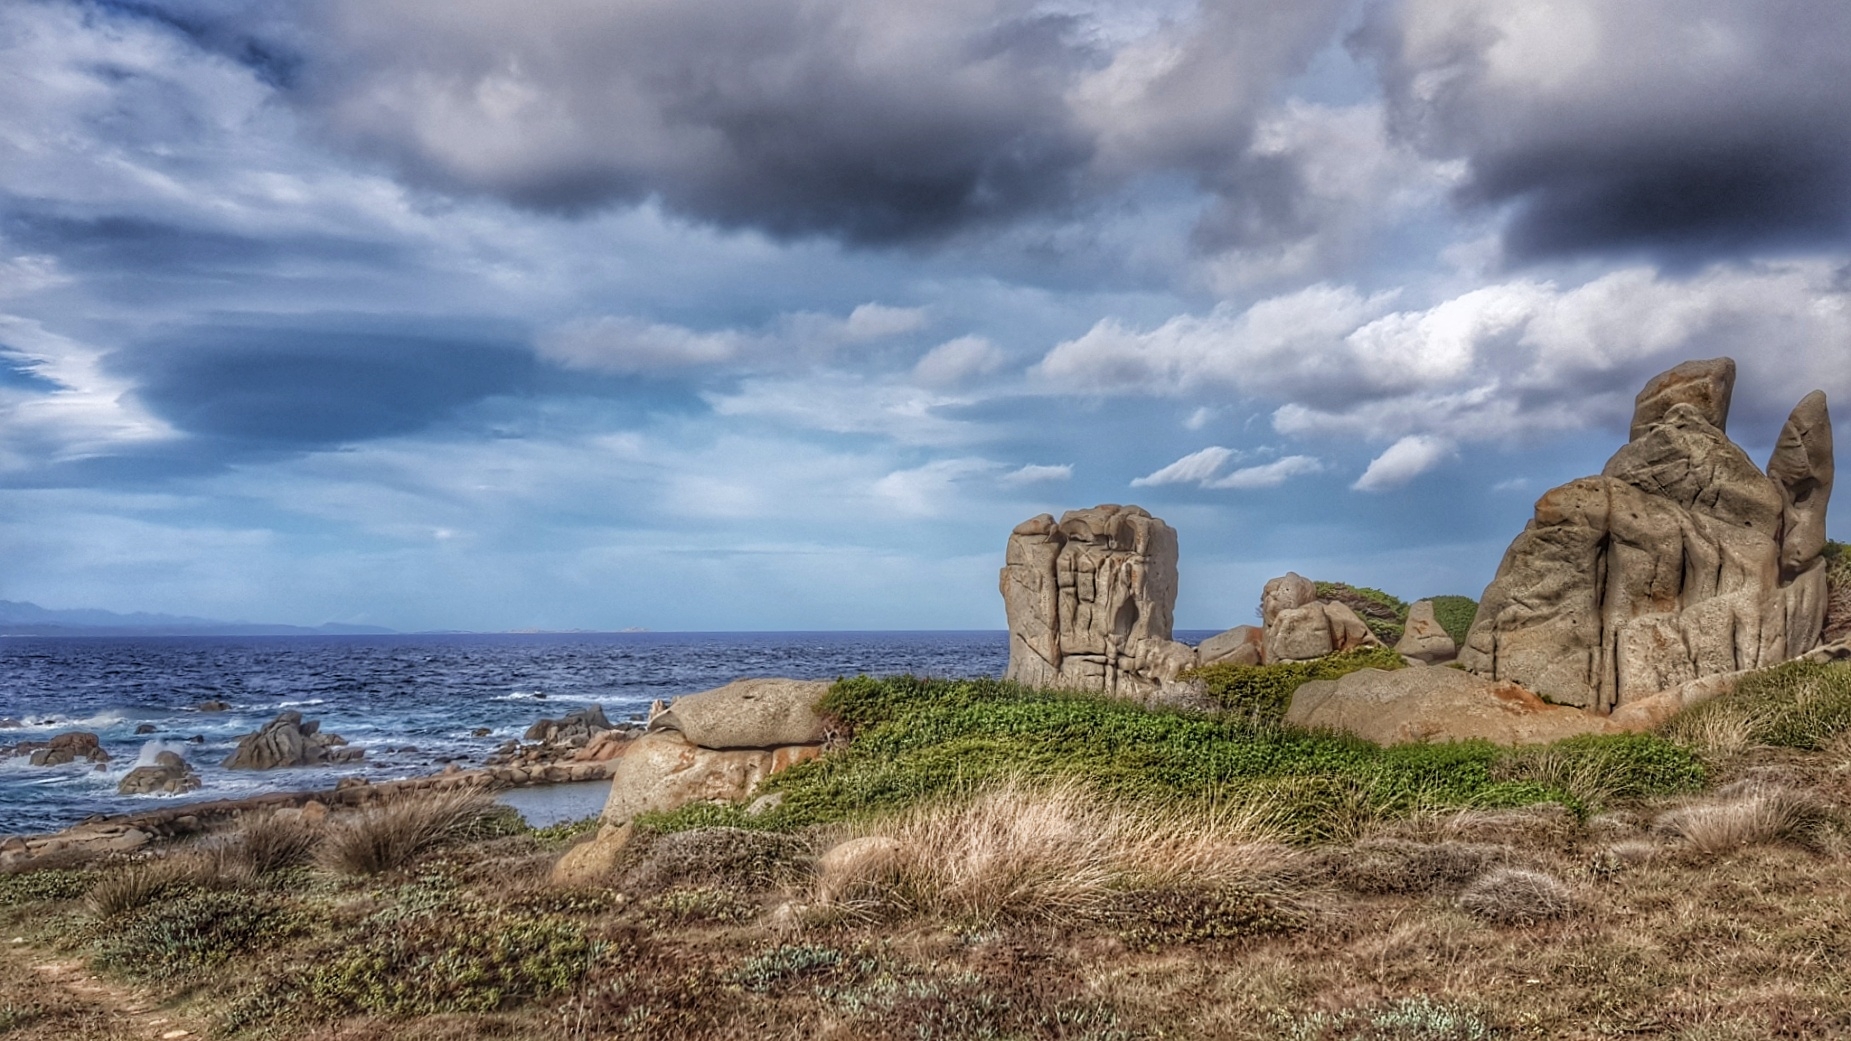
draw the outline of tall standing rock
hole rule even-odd
[[[1176,533],[1165,523],[1137,506],[1103,505],[1064,514],[1058,523],[1046,513],[1016,527],[1009,538],[1000,581],[1010,635],[1010,659],[1006,678],[1031,685],[1093,690],[1145,699],[1197,661],[1194,650],[1170,639],[1178,579]]]
[[[1598,475],[1551,489],[1536,504],[1534,519],[1511,545],[1481,603],[1458,662],[1479,675],[1518,683],[1550,700],[1600,712],[1704,676],[1770,665],[1804,653],[1818,642],[1825,604],[1824,519],[1832,481],[1832,441],[1824,394],[1808,394],[1788,421],[1765,473],[1724,433],[1736,367],[1730,359],[1685,363],[1651,380],[1637,398],[1631,438]]]

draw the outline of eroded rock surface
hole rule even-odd
[[[740,679],[714,690],[680,697],[648,721],[649,731],[678,730],[692,743],[710,749],[764,748],[820,743],[825,739],[824,723],[816,707],[828,690],[828,682],[773,678]]]
[[[1103,505],[1065,513],[1059,522],[1045,514],[1018,525],[1009,538],[1000,581],[1010,635],[1008,679],[1035,686],[1067,687],[1147,700],[1198,660],[1195,650],[1172,640],[1172,615],[1177,592],[1177,541],[1174,529],[1137,506]]]
[[[1480,739],[1511,745],[1545,743],[1572,736],[1606,732],[1610,727],[1606,719],[1576,709],[1550,705],[1515,683],[1488,680],[1451,667],[1413,666],[1390,671],[1364,668],[1335,680],[1306,682],[1295,691],[1284,719],[1293,725],[1340,730],[1382,744]]]
[[[1632,439],[1613,456],[1601,474],[1555,488],[1539,499],[1531,522],[1512,544],[1482,600],[1459,662],[1479,675],[1518,683],[1553,702],[1604,712],[1706,676],[1764,667],[1804,654],[1819,642],[1826,601],[1824,546],[1825,512],[1833,477],[1833,447],[1825,397],[1816,391],[1797,405],[1782,431],[1765,472],[1725,435],[1735,367],[1728,358],[1682,365],[1651,380],[1637,398]]]
[[[1395,652],[1430,665],[1451,660],[1457,655],[1457,646],[1453,638],[1438,622],[1432,600],[1419,600],[1410,606],[1402,637],[1395,645]]]

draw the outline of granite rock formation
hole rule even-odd
[[[1291,571],[1284,576],[1270,580],[1263,589],[1261,611],[1264,630],[1262,657],[1264,663],[1308,660],[1363,647],[1380,645],[1380,641],[1357,614],[1345,604],[1317,599],[1316,584]]]
[[[1172,616],[1178,585],[1176,533],[1168,525],[1137,506],[1103,505],[1065,513],[1058,523],[1046,513],[1016,527],[1009,538],[1000,583],[1010,635],[1008,679],[1034,686],[1064,687],[1148,700],[1198,661],[1195,650],[1172,640]]]
[[[157,753],[152,764],[134,767],[119,784],[118,793],[127,795],[163,793],[176,794],[194,790],[201,786],[201,779],[178,753],[164,750]]]
[[[321,732],[319,721],[305,721],[299,712],[284,711],[257,732],[241,737],[235,751],[221,764],[226,768],[263,770],[351,762],[362,758],[363,749],[348,746],[347,740],[336,734]]]
[[[1511,545],[1485,594],[1458,661],[1479,676],[1518,683],[1553,702],[1601,714],[1702,677],[1767,666],[1804,654],[1818,644],[1826,605],[1825,516],[1833,479],[1833,446],[1824,394],[1807,394],[1788,418],[1764,472],[1725,433],[1736,365],[1725,358],[1683,364],[1651,380],[1637,397],[1630,438],[1599,475],[1570,482],[1541,496],[1532,521]]]
[[[1410,606],[1402,637],[1395,645],[1395,652],[1428,665],[1452,660],[1457,654],[1457,646],[1451,635],[1439,624],[1432,600],[1419,600]]]
[[[1485,739],[1500,744],[1538,744],[1586,734],[1607,732],[1611,727],[1606,719],[1572,708],[1550,705],[1516,683],[1487,680],[1451,667],[1414,666],[1390,671],[1364,668],[1333,681],[1306,682],[1294,692],[1284,720],[1300,727],[1337,729],[1380,744]]]

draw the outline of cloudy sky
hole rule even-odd
[[[0,599],[298,623],[363,622],[402,628],[999,628],[996,574],[1008,529],[1032,515],[1106,502],[1138,502],[1178,528],[1184,559],[1178,626],[1213,629],[1250,621],[1261,581],[1288,568],[1417,595],[1480,591],[1541,490],[1597,469],[1622,438],[1637,386],[1677,360],[1729,353],[1741,363],[1731,435],[1763,460],[1789,407],[1811,388],[1851,401],[1851,4],[1807,0],[773,0],[8,0],[0,25]]]

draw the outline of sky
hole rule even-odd
[[[1038,513],[1136,502],[1179,531],[1181,629],[1250,623],[1263,581],[1287,570],[1417,596],[1481,591],[1543,490],[1597,470],[1621,441],[1643,380],[1683,359],[1732,355],[1741,366],[1729,431],[1759,462],[1806,391],[1851,401],[1851,8],[1815,0],[792,0],[8,0],[0,5],[0,599],[312,625],[332,621],[407,629],[1000,629],[997,574],[1009,529]]]

